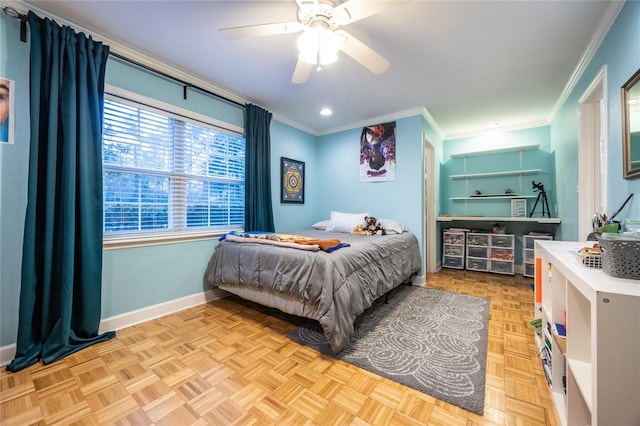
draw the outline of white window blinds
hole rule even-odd
[[[179,120],[170,114],[130,102],[123,103],[107,98],[104,105],[103,155],[104,190],[104,234],[111,235],[146,233],[177,232],[211,228],[221,229],[244,226],[244,138],[211,126]]]

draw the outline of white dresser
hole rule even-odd
[[[537,338],[543,354],[547,353],[549,359],[543,362],[551,380],[551,389],[558,418],[563,425],[640,425],[640,281],[610,277],[601,270],[585,267],[576,253],[579,249],[594,242],[572,242],[535,240],[535,318],[541,318],[542,332]],[[559,337],[555,324],[566,325],[566,338]]]

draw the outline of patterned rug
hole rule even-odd
[[[489,306],[489,299],[412,286],[400,286],[391,293],[387,305],[380,299],[356,320],[354,336],[342,352],[336,355],[332,353],[319,324],[315,320],[287,334],[290,339],[382,376],[403,384],[477,414],[483,415],[486,366]]]

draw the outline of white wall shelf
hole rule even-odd
[[[502,194],[485,194],[487,195],[477,196],[450,197],[449,200],[481,200],[502,199],[510,199],[537,198],[537,195],[524,195]]]
[[[528,222],[544,224],[561,224],[561,218],[535,217],[499,217],[477,216],[438,216],[437,219],[438,222],[467,221],[471,221],[475,222],[479,221],[490,222]]]
[[[532,183],[539,179],[550,185],[549,181],[552,164],[552,155],[539,149],[539,144],[526,145],[485,150],[452,155],[442,168],[442,180],[448,183],[442,193],[444,203],[441,207],[444,213],[455,215],[478,215],[506,216],[512,213],[510,208],[514,199],[519,199],[521,209],[526,210],[532,206],[539,194]]]
[[[474,151],[462,153],[451,154],[449,158],[457,158],[473,156],[492,154],[509,152],[513,152],[538,149],[540,145],[536,144],[534,145],[525,145],[521,146],[504,148],[500,148],[489,150],[478,151]]]
[[[541,169],[530,169],[526,170],[516,170],[497,172],[478,173],[466,174],[462,174],[450,175],[450,179],[456,179],[477,178],[488,177],[511,176],[517,175],[536,174],[541,172]]]

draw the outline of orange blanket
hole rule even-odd
[[[225,239],[238,242],[247,242],[252,241],[268,242],[276,245],[285,246],[293,248],[303,248],[312,247],[316,250],[321,250],[329,253],[343,247],[348,247],[349,243],[344,243],[337,239],[319,239],[297,235],[274,233],[248,232],[231,232],[222,236],[221,240]],[[304,247],[295,247],[295,245],[299,245]]]

